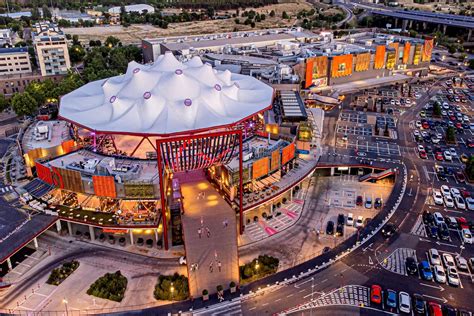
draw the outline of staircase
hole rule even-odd
[[[389,169],[377,173],[373,172],[365,175],[360,176],[359,178],[359,182],[364,182],[372,180],[380,180],[392,175],[396,172],[393,168],[389,168]]]

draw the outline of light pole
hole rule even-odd
[[[173,300],[174,288],[173,282],[172,281],[170,289],[171,291],[171,300]]]
[[[68,302],[66,298],[63,298],[62,302],[65,306],[65,308],[66,316],[68,315]]]

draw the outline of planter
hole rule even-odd
[[[139,246],[143,246],[144,242],[144,239],[140,237],[140,238],[137,239],[137,245]]]
[[[99,236],[99,240],[100,242],[104,242],[105,240],[105,236],[102,232]]]
[[[111,244],[115,244],[115,237],[111,235],[109,235],[108,238],[108,242]]]
[[[148,248],[152,248],[153,244],[153,240],[151,239],[147,239],[146,242],[146,247]]]
[[[231,281],[233,282],[230,282],[229,286],[230,290],[230,293],[235,293],[236,291],[236,286],[235,282]]]
[[[203,297],[203,301],[205,301],[209,300],[209,294],[207,290],[203,290],[202,293]]]
[[[125,237],[120,237],[118,243],[119,241],[119,245],[121,246],[125,246],[126,245],[126,241]]]

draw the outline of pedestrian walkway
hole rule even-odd
[[[194,316],[216,316],[220,315],[225,316],[229,315],[234,316],[238,316],[243,315],[242,308],[242,304],[240,298],[230,302],[225,302],[201,309],[192,312]]]
[[[423,222],[421,214],[420,216],[418,216],[417,220],[411,230],[411,234],[423,237],[427,237],[427,235],[424,223]]]
[[[406,258],[411,257],[416,258],[416,250],[409,248],[397,248],[387,257],[379,264],[387,270],[397,274],[403,275],[407,275],[406,268]]]
[[[356,285],[348,285],[337,289],[327,294],[321,296],[308,302],[286,311],[284,312],[288,314],[313,308],[335,305],[365,306],[370,306],[369,299],[369,288],[364,286]]]
[[[308,185],[302,185],[302,187],[294,196],[293,200],[284,204],[266,219],[261,218],[258,222],[253,222],[246,225],[244,233],[239,239],[239,246],[241,246],[255,242],[276,234],[281,231],[282,231],[291,226],[298,221],[302,213],[305,202],[306,194],[308,190]]]
[[[189,279],[191,297],[200,297],[204,288],[211,294],[216,292],[216,286],[221,285],[226,290],[229,286],[230,281],[239,282],[239,272],[237,248],[237,226],[235,213],[227,203],[208,181],[202,176],[199,181],[181,184],[183,199],[184,214],[182,218]]]

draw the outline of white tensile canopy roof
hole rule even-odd
[[[102,80],[91,82],[62,97],[60,103],[59,115],[63,118],[95,131],[160,135],[185,132],[232,124],[263,110],[271,105],[273,94],[273,88],[250,76],[234,74],[228,71],[215,71],[210,64],[203,64],[198,56],[184,63],[177,60],[169,51],[164,55],[160,56],[154,64],[144,65],[134,62],[129,63],[126,74]]]

